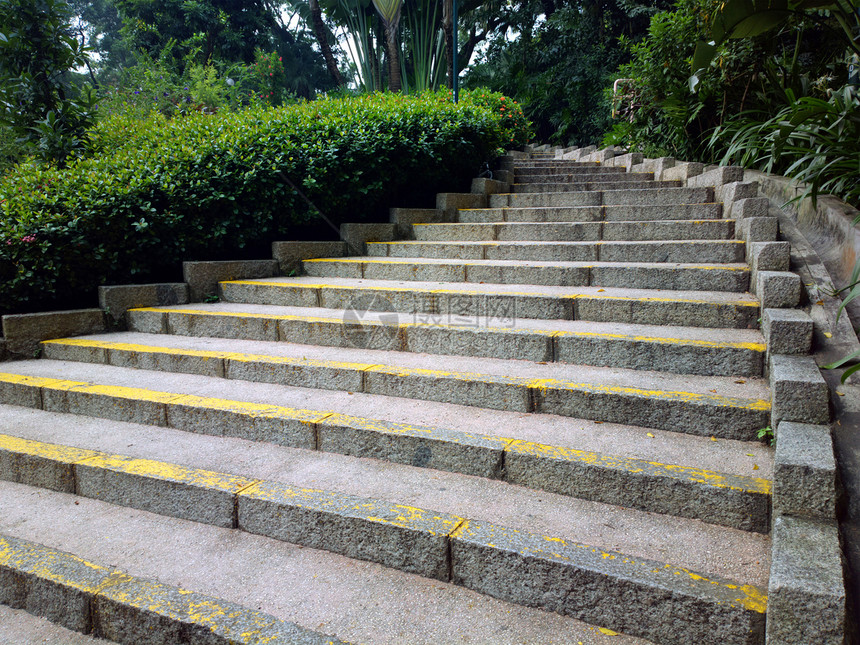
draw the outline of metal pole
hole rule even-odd
[[[457,0],[453,0],[452,14],[453,30],[452,76],[453,75],[452,81],[453,97],[454,103],[458,102],[459,91],[458,74],[458,65],[457,61],[458,51],[458,25]]]

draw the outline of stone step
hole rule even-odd
[[[592,170],[580,169],[578,171],[554,173],[538,171],[515,172],[516,183],[580,183],[584,181],[594,182],[607,181],[615,181],[620,182],[631,181],[632,182],[654,180],[654,172],[628,173],[624,172],[623,168],[608,168]]]
[[[755,377],[702,376],[697,378],[684,374],[534,361],[537,366],[521,360],[515,363],[480,354],[481,349],[462,348],[468,357],[439,356],[432,360],[450,369],[413,368],[408,366],[420,358],[392,358],[369,372],[346,367],[330,367],[333,371],[343,370],[343,382],[352,383],[358,376],[378,383],[372,386],[377,405],[382,406],[386,395],[406,396],[413,399],[471,404],[467,394],[472,391],[476,406],[522,412],[536,412],[614,423],[622,423],[677,432],[734,439],[745,441],[755,439],[757,431],[768,424],[770,408],[768,388]],[[177,335],[244,340],[261,340],[250,333],[243,333],[241,324],[246,318],[223,313],[196,316],[197,328],[177,329]],[[383,342],[370,337],[360,344],[333,338],[328,346],[355,350],[404,351],[386,349]],[[16,372],[43,376],[47,367],[16,365]],[[81,367],[50,362],[53,369],[76,370]],[[204,323],[226,322],[221,329],[204,328]],[[78,372],[64,371],[68,380],[82,380]],[[292,360],[297,369],[312,369]],[[286,336],[281,342],[302,340]],[[78,349],[65,351],[85,353],[90,350]],[[252,369],[240,363],[235,369]],[[504,370],[515,370],[515,376]],[[356,399],[348,398],[355,406]],[[432,351],[436,347],[422,347]]]
[[[135,309],[129,318],[130,329],[146,333],[175,333],[181,335],[264,340],[288,340],[299,343],[338,347],[364,347],[386,350],[564,363],[582,363],[598,366],[697,374],[742,376],[761,374],[765,347],[757,333],[739,334],[740,329],[722,330],[710,328],[673,327],[674,336],[652,326],[607,324],[589,321],[553,321],[481,316],[465,316],[452,312],[441,314],[384,313],[364,310],[336,310],[226,303],[222,306],[174,309]]]
[[[41,465],[41,478],[21,468],[22,483],[4,485],[25,505],[48,506],[50,510],[26,523],[3,513],[3,533],[39,533],[38,541],[69,533],[54,527],[62,517],[80,537],[63,545],[85,555],[86,543],[108,541],[119,531],[125,552],[164,562],[188,562],[187,556],[175,557],[177,546],[203,558],[190,567],[216,581],[225,574],[213,556],[245,566],[248,583],[237,585],[245,595],[259,577],[295,589],[305,576],[322,575],[339,566],[343,578],[375,561],[373,571],[383,582],[402,571],[413,575],[405,589],[424,591],[427,581],[444,591],[456,585],[513,603],[555,611],[580,619],[602,619],[608,628],[672,644],[717,635],[723,643],[747,643],[764,628],[767,537],[696,522],[541,494],[541,515],[536,518],[533,495],[506,484],[462,476],[386,465],[382,471],[375,462],[316,452],[296,466],[297,450],[190,434],[175,438],[168,429],[141,437],[132,424],[115,422],[91,448],[6,439],[22,460]],[[93,508],[96,516],[110,512],[112,523],[91,528],[86,512]],[[176,516],[182,523],[160,520],[171,533],[152,533],[147,521]],[[272,571],[283,571],[284,552],[293,562],[289,585]],[[365,604],[373,606],[378,583],[360,590]],[[123,440],[123,452],[111,451],[103,438]],[[192,571],[180,574],[192,578],[195,591],[205,587]],[[158,582],[179,585],[162,574],[165,565],[159,565]],[[60,492],[33,495],[54,482]],[[301,560],[293,552],[297,545],[311,551]],[[358,585],[332,585],[338,594]],[[111,563],[135,570],[120,556]],[[264,537],[265,551],[250,546]],[[194,550],[197,539],[212,552]],[[674,617],[671,623],[662,619],[667,611]],[[337,629],[335,637],[353,638]],[[124,527],[127,516],[138,520]],[[308,598],[311,587],[300,590]]]
[[[490,391],[493,379],[481,381],[478,374],[464,374],[459,386],[451,376],[446,381],[460,391],[465,406],[439,402],[416,403],[416,414],[396,417],[397,398],[347,390],[336,381],[362,379],[353,366],[338,374],[338,362],[327,361],[324,367],[304,363],[306,375],[338,389],[283,385],[296,379],[303,365],[298,360],[237,353],[225,367],[225,378],[129,368],[93,363],[52,364],[66,379],[44,377],[45,369],[15,367],[0,378],[9,401],[39,405],[47,411],[163,426],[185,431],[361,457],[491,479],[563,495],[690,518],[763,534],[769,530],[770,480],[763,477],[772,460],[765,454],[759,472],[741,474],[704,469],[701,464],[722,464],[748,473],[753,465],[748,444],[733,439],[723,449],[722,459],[709,457],[708,441],[685,435],[668,440],[669,449],[624,447],[631,438],[648,436],[647,429],[626,427],[608,432],[621,442],[620,450],[650,456],[653,460],[575,449],[577,432],[557,433],[558,420],[538,414],[527,431],[514,425],[504,435],[470,430],[486,412],[472,412],[464,395],[467,389]],[[206,352],[140,345],[122,349],[110,347],[114,360],[202,368],[207,358],[213,362],[226,359],[206,357]],[[409,382],[408,376],[377,365],[369,380]],[[415,418],[449,420],[460,412],[456,427],[409,423]],[[244,380],[243,374],[256,378],[255,368],[261,368],[276,385]],[[701,465],[665,464],[666,457],[678,455],[686,464],[696,460]],[[429,388],[434,386],[428,375],[410,371]],[[530,441],[533,437],[552,437],[554,445]],[[279,380],[278,373],[285,365],[289,368]],[[496,417],[516,416],[510,411]],[[504,383],[495,389],[504,394]]]
[[[524,170],[546,168],[560,168],[571,169],[568,171],[575,172],[578,168],[587,171],[593,169],[598,168],[602,171],[612,171],[615,167],[604,166],[598,162],[583,162],[568,160],[548,159],[542,160],[518,161],[512,165],[516,172]],[[616,171],[624,172],[624,169],[619,167]]]
[[[595,221],[620,222],[670,220],[717,220],[722,218],[723,209],[721,203],[697,204],[610,206],[588,206],[511,208],[459,209],[458,218],[461,223],[534,222],[564,222]]]
[[[710,187],[703,188],[673,188],[625,189],[598,191],[585,191],[538,193],[502,193],[490,195],[488,206],[494,208],[521,207],[558,207],[577,206],[652,205],[697,204],[714,202],[714,190]]]
[[[656,241],[679,240],[735,240],[735,221],[724,219],[706,219],[702,220],[662,220],[627,222],[516,222],[494,223],[442,223],[412,224],[412,230],[416,241],[544,241],[551,242],[574,241]]]
[[[587,181],[577,182],[547,183],[516,183],[511,185],[511,192],[516,194],[543,193],[558,193],[573,192],[629,190],[679,188],[683,183],[679,180],[664,180],[660,181],[650,180],[601,180],[589,178]]]
[[[750,267],[740,263],[716,265],[694,264],[597,262],[533,262],[494,260],[475,260],[416,258],[382,258],[369,257],[322,258],[303,261],[304,272],[309,276],[404,281],[427,281],[568,286],[587,286],[674,290],[746,292],[749,288]]]
[[[9,540],[36,542],[46,557],[36,569],[41,573],[52,573],[70,557],[86,570],[109,565],[159,588],[170,587],[183,589],[179,598],[201,601],[200,594],[210,597],[203,602],[217,611],[226,605],[244,605],[279,620],[298,624],[304,630],[336,634],[341,641],[379,645],[392,642],[392,635],[414,645],[434,645],[457,636],[473,643],[487,640],[506,645],[561,641],[594,645],[648,645],[644,641],[551,612],[495,599],[460,586],[414,575],[380,565],[248,533],[127,508],[84,497],[14,483],[0,482],[0,531]],[[233,624],[230,611],[221,615],[203,614],[210,619],[207,640],[187,640],[188,623],[145,620],[147,634],[132,633],[127,645],[216,642],[210,629]],[[17,637],[33,633],[20,623],[37,620],[19,610],[14,611],[13,624],[3,623],[4,645],[33,645],[46,642],[55,645],[91,645],[108,643],[65,630],[56,638],[56,631],[38,631],[33,641]],[[246,638],[236,637],[228,642],[246,645],[316,642],[291,638],[270,640],[271,633],[255,640],[252,628]],[[78,574],[82,568],[65,566],[63,575],[75,588],[83,588],[93,577]],[[39,612],[42,598],[34,593],[24,597],[32,611]],[[61,619],[47,604],[49,616]],[[0,622],[6,615],[0,604]]]
[[[722,292],[684,291],[665,292],[660,290],[529,285],[527,291],[520,285],[459,283],[455,282],[415,282],[400,284],[385,280],[365,280],[341,278],[306,277],[227,281],[219,284],[222,300],[232,303],[346,310],[360,313],[367,311],[415,314],[456,315],[499,325],[515,325],[519,319],[556,319],[699,327],[751,329],[758,326],[760,304],[752,295]]]
[[[367,255],[375,257],[458,259],[465,261],[476,260],[535,261],[562,262],[683,263],[733,264],[745,262],[746,247],[744,242],[737,240],[713,240],[659,241],[623,241],[555,242],[527,241],[435,242],[416,241],[367,242]]]

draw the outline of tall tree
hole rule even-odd
[[[398,38],[398,30],[401,12],[402,0],[373,0],[374,5],[382,18],[385,31],[386,48],[389,62],[389,90],[395,92],[401,91],[401,79],[400,56]]]
[[[337,86],[344,86],[344,81],[333,54],[329,41],[329,36],[322,15],[318,0],[309,0],[309,6],[312,17],[312,22],[314,33],[329,72]]]

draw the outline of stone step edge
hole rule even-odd
[[[753,398],[727,397],[712,393],[705,394],[647,388],[625,387],[557,379],[489,375],[477,373],[433,370],[389,365],[310,360],[250,354],[179,350],[172,348],[137,347],[122,343],[108,345],[105,341],[93,341],[78,339],[62,339],[45,343],[46,350],[60,360],[76,360],[74,350],[81,349],[86,353],[86,361],[108,364],[123,352],[126,356],[149,357],[147,368],[158,370],[157,356],[173,361],[180,357],[201,357],[205,363],[186,362],[184,369],[203,375],[230,378],[235,373],[240,380],[252,381],[265,375],[263,368],[283,367],[291,371],[295,380],[291,383],[289,373],[274,373],[271,379],[279,384],[307,388],[308,378],[315,377],[317,389],[334,389],[390,396],[391,388],[398,386],[397,396],[408,397],[463,405],[462,400],[453,395],[460,385],[465,386],[467,405],[527,413],[542,413],[573,417],[560,405],[556,408],[549,396],[581,393],[591,404],[584,410],[598,413],[586,418],[602,422],[599,397],[615,397],[646,401],[665,401],[667,406],[676,401],[709,408],[756,412],[768,415],[771,409],[770,401]],[[736,439],[719,431],[726,422],[722,421],[706,431],[690,434]],[[438,384],[439,397],[430,397],[429,384]],[[333,383],[320,383],[319,379],[335,378]],[[179,362],[173,362],[167,369],[181,368]],[[631,417],[628,410],[626,420],[620,418],[617,423],[627,423]],[[747,440],[755,440],[755,432],[750,432]],[[497,402],[504,399],[508,402],[501,407]],[[74,349],[60,353],[63,347]],[[671,408],[662,411],[667,415]],[[672,431],[670,427],[659,428]]]
[[[553,226],[574,228],[607,224],[613,225],[632,224],[639,226],[650,224],[677,224],[683,226],[702,224],[703,225],[712,225],[716,222],[737,224],[737,220],[726,218],[720,219],[703,219],[695,220],[691,219],[673,220],[669,219],[647,220],[612,220],[607,222],[601,221],[577,222],[546,222],[542,221],[534,222],[505,221],[476,223],[472,222],[417,222],[412,224],[413,227],[421,227],[454,228],[500,226],[515,228],[526,226],[549,227]],[[496,209],[460,209],[467,210],[512,210],[507,208],[501,207]],[[520,210],[533,210],[527,208],[523,208]],[[544,209],[553,207],[540,207]]]
[[[730,527],[764,533],[768,532],[772,486],[769,480],[555,446],[436,427],[420,426],[352,416],[331,411],[302,409],[120,386],[110,386],[58,379],[0,374],[0,396],[4,402],[36,409],[124,421],[132,421],[189,432],[259,441],[290,447],[364,457],[494,479],[508,483],[604,503],[618,504],[643,510],[692,518]]]
[[[37,615],[71,630],[128,645],[139,645],[140,633],[146,633],[150,642],[171,642],[178,632],[203,637],[207,643],[253,645],[281,643],[300,643],[310,645],[331,645],[344,642],[264,613],[210,596],[130,575],[114,568],[86,561],[72,554],[41,545],[37,543],[0,535],[0,573],[7,586],[0,586],[0,603]]]
[[[229,303],[335,309],[342,310],[354,324],[362,325],[365,311],[375,311],[392,315],[403,314],[434,316],[451,314],[463,318],[465,325],[513,327],[517,317],[534,320],[581,320],[588,321],[707,328],[759,328],[760,300],[734,292],[698,292],[702,297],[687,297],[671,291],[668,295],[653,289],[654,296],[635,296],[613,293],[614,288],[570,287],[571,291],[579,289],[593,290],[579,293],[551,294],[534,293],[541,287],[528,291],[506,291],[470,282],[471,289],[437,288],[405,285],[389,286],[344,283],[338,284],[326,283],[324,278],[314,278],[320,282],[290,282],[234,281],[221,283],[222,299]],[[129,310],[129,312],[197,313],[204,310],[151,307]],[[670,316],[678,306],[685,310],[683,320]],[[717,299],[706,299],[707,293],[718,294]],[[374,298],[362,301],[366,293]]]
[[[750,633],[764,631],[767,593],[756,587],[555,537],[526,532],[425,509],[327,491],[291,487],[284,484],[180,466],[175,464],[0,436],[0,445],[27,466],[18,469],[23,483],[168,516],[233,529],[377,563],[403,571],[464,586],[516,603],[541,607],[583,619],[595,617],[592,594],[600,589],[603,625],[631,635],[689,643],[691,635],[701,637],[703,628],[718,632],[729,643],[748,643]],[[501,577],[519,580],[520,585],[492,585]],[[674,620],[670,626],[662,619],[669,603]],[[629,605],[630,592],[644,599],[640,604]],[[566,583],[564,602],[558,603],[559,585]],[[693,615],[685,625],[682,615]],[[700,618],[703,613],[709,616],[703,625]]]
[[[555,330],[516,329],[511,314],[484,312],[471,316],[454,312],[431,314],[417,312],[381,313],[381,320],[365,319],[354,311],[346,310],[339,316],[263,313],[198,309],[175,309],[143,308],[130,311],[130,329],[145,333],[221,337],[337,347],[360,347],[377,350],[531,361],[541,363],[586,364],[603,367],[707,376],[755,377],[762,374],[766,347],[758,343],[716,343],[712,341],[689,339],[669,339]],[[690,363],[688,358],[715,359],[715,353],[725,359],[725,363]],[[568,316],[559,320],[603,320],[597,316]],[[400,322],[398,315],[413,315],[413,322]],[[657,363],[660,350],[669,354],[664,361]],[[227,320],[235,322],[235,327],[223,327]],[[620,347],[638,351],[619,352]]]

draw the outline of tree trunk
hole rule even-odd
[[[328,41],[327,33],[318,0],[310,0],[309,3],[311,11],[314,34],[318,42],[328,70],[334,81],[337,86],[344,85],[343,78],[339,70]]]
[[[385,22],[385,35],[388,53],[389,63],[389,90],[393,92],[401,92],[401,75],[399,53],[397,43],[397,38],[396,23],[390,24]]]
[[[445,37],[445,47],[447,67],[447,87],[453,90],[453,81],[454,77],[453,60],[453,0],[443,0],[443,18],[442,25]]]

